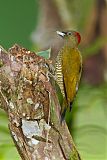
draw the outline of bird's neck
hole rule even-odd
[[[67,44],[69,43],[65,44],[64,43],[64,48],[67,49],[73,49],[77,48],[77,46],[73,44]]]
[[[66,40],[65,39],[64,46],[65,48],[69,48],[74,49],[72,48],[77,48],[77,42],[75,41],[71,41],[73,42]]]

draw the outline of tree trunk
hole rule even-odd
[[[47,60],[42,57],[38,56],[33,52],[31,52],[15,44],[7,53],[1,46],[0,49],[0,107],[5,110],[8,116],[9,122],[9,127],[11,135],[18,151],[20,155],[23,160],[55,160],[53,159],[60,160],[79,160],[81,159],[77,151],[67,127],[64,121],[61,126],[60,121],[60,106],[57,97],[56,92],[53,85],[55,81],[54,78],[54,71],[51,60]]]

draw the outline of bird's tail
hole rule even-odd
[[[61,109],[61,123],[62,123],[65,117],[67,108],[67,102],[65,98],[64,97],[63,103]]]
[[[73,101],[71,102],[70,102],[69,106],[66,99],[64,97],[63,104],[61,110],[61,125],[62,123],[65,118],[66,113],[68,106],[69,108],[71,113]]]

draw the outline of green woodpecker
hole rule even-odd
[[[81,75],[82,67],[82,59],[81,54],[77,47],[81,40],[81,37],[79,33],[75,31],[71,31],[63,32],[57,31],[57,34],[61,36],[64,40],[64,45],[61,50],[60,50],[56,59],[56,66],[55,64],[56,72],[56,81],[60,88],[61,92],[63,96],[63,102],[61,110],[61,121],[64,119],[67,108],[68,106],[71,112],[71,110],[73,101],[75,97],[78,90],[78,87]]]

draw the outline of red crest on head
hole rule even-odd
[[[79,44],[81,40],[81,36],[80,36],[79,32],[75,32],[75,36],[76,36],[78,40],[78,44]]]

